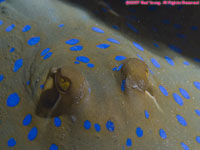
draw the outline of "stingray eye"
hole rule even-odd
[[[36,109],[36,114],[41,117],[52,117],[59,116],[63,114],[71,112],[72,107],[70,106],[81,103],[80,102],[80,101],[87,97],[87,99],[89,98],[88,91],[88,87],[89,89],[88,83],[83,74],[75,69],[68,66],[64,66],[58,68],[58,67],[50,69],[50,71],[45,82],[45,87],[40,96]]]
[[[68,90],[70,85],[70,81],[66,79],[61,77],[59,80],[59,86],[63,91],[67,91]]]
[[[66,93],[69,89],[71,84],[71,80],[67,77],[65,77],[61,76],[61,75],[60,71],[58,71],[55,76],[55,82],[57,90],[62,93]]]
[[[139,59],[135,58],[128,58],[124,63],[123,68],[122,66],[122,71],[124,78],[125,80],[126,78],[126,84],[128,88],[130,88],[137,89],[141,91],[145,91],[147,88],[149,83],[148,79],[149,73],[148,67],[144,62]]]

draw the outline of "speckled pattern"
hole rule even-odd
[[[0,0],[0,150],[10,149],[17,150],[200,150],[200,144],[200,55],[198,55],[199,43],[199,6],[191,6],[193,11],[186,6],[164,6],[160,7],[150,6],[125,6],[123,1],[115,1],[111,0],[99,1],[42,0],[38,1],[34,0]]]

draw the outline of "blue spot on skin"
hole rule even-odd
[[[200,59],[198,58],[194,58],[194,61],[200,63]]]
[[[54,120],[54,124],[56,127],[60,127],[61,125],[61,119],[59,117],[55,117]]]
[[[10,50],[10,54],[11,53],[15,51],[15,48],[11,48]]]
[[[72,51],[81,51],[83,48],[83,46],[79,45],[75,46],[74,46],[69,49]]]
[[[157,68],[161,68],[160,64],[159,64],[155,58],[151,58],[151,61],[153,65]]]
[[[195,112],[199,117],[200,115],[200,110],[196,109]]]
[[[60,25],[57,26],[61,28],[64,27],[64,24],[60,24]]]
[[[89,64],[88,62],[87,67],[92,68],[94,68],[95,65],[90,63]]]
[[[126,146],[129,147],[133,146],[132,145],[132,140],[129,138],[127,138],[126,142]]]
[[[112,38],[110,38],[106,39],[110,42],[117,44],[120,44],[120,42]]]
[[[162,20],[161,22],[164,24],[170,24],[170,21],[168,20]]]
[[[121,92],[122,90],[124,93],[125,89],[125,86],[126,80],[122,80],[121,88]]]
[[[2,82],[4,78],[3,74],[0,74],[0,82]]]
[[[167,135],[165,131],[163,130],[165,129],[160,129],[159,132],[159,134],[162,139],[166,139],[167,137]]]
[[[100,44],[95,47],[97,47],[103,49],[105,49],[111,46],[108,44]]]
[[[145,118],[148,119],[149,118],[149,114],[147,110],[144,111],[145,114]]]
[[[190,65],[189,62],[185,61],[184,60],[183,64],[189,66]]]
[[[20,98],[17,93],[12,93],[14,94],[10,94],[7,99],[7,106],[10,107],[14,107],[18,105],[19,104]]]
[[[41,53],[40,56],[44,56],[45,54],[49,52],[50,48],[48,48],[44,49]]]
[[[91,60],[87,57],[83,56],[80,56],[76,57],[76,60],[84,63],[87,63]]]
[[[17,72],[23,65],[23,59],[19,59],[15,61],[14,65],[13,72]]]
[[[121,61],[127,58],[124,56],[116,56],[115,59],[117,61]]]
[[[50,145],[49,150],[58,150],[58,146],[55,144],[51,144],[51,147]]]
[[[27,43],[31,46],[33,46],[39,43],[40,41],[40,37],[33,37],[29,39]]]
[[[173,61],[170,57],[166,56],[165,57],[166,60],[170,65],[174,66],[174,62]]]
[[[141,51],[144,51],[143,47],[137,43],[135,42],[133,42],[133,45]]]
[[[145,60],[138,54],[137,53],[138,58],[143,61]]]
[[[51,57],[53,53],[54,52],[49,52],[42,58],[45,60]]]
[[[30,81],[26,81],[28,82],[25,84],[30,85]]]
[[[181,53],[183,51],[181,49],[173,45],[168,45],[169,48],[174,51],[178,53]]]
[[[27,126],[31,123],[32,119],[32,115],[31,114],[27,114],[29,115],[26,115],[23,121],[23,125],[26,126]]]
[[[129,28],[136,33],[138,33],[138,31],[134,26],[129,23],[126,23]]]
[[[0,26],[3,25],[3,21],[1,19],[0,22]]]
[[[200,90],[200,82],[196,81],[193,82],[193,83],[195,87],[199,90]]]
[[[177,114],[176,117],[178,122],[183,126],[187,126],[187,122],[185,120],[181,115]]]
[[[154,73],[150,68],[149,70],[152,75],[154,75]]]
[[[92,30],[99,33],[103,33],[105,32],[101,29],[96,27],[92,27]]]
[[[114,71],[118,70],[117,69],[117,67],[115,67],[111,70]]]
[[[77,39],[71,39],[65,42],[65,43],[70,45],[74,45],[79,43],[79,40]]]
[[[183,34],[179,34],[181,33],[177,34],[177,37],[183,39],[185,39],[187,37]]]
[[[76,64],[80,64],[81,63],[77,61],[73,62]]]
[[[117,71],[121,70],[121,69],[123,66],[123,64],[122,64],[116,69]]]
[[[183,101],[181,97],[176,93],[173,93],[173,97],[177,104],[179,104],[181,107],[183,105]]]
[[[196,139],[197,143],[200,143],[200,136],[196,136]]]
[[[40,88],[43,89],[44,89],[44,84],[40,85]]]
[[[115,128],[114,125],[115,124],[111,121],[107,121],[106,126],[106,127],[108,131],[113,132]]]
[[[101,126],[100,125],[96,123],[95,125],[94,123],[94,127],[97,132],[100,132],[101,128]]]
[[[188,93],[185,89],[181,88],[179,88],[179,90],[183,97],[187,99],[190,99],[190,97]]]
[[[87,131],[88,130],[91,128],[91,124],[89,120],[86,120],[84,123],[84,127]]]
[[[139,127],[136,128],[136,133],[138,137],[142,137],[143,135],[143,130]]]
[[[159,88],[162,93],[166,96],[168,96],[168,93],[166,89],[161,85],[159,85]]]
[[[198,30],[198,27],[197,26],[193,26],[192,25],[191,30],[196,31]]]
[[[28,138],[31,142],[32,141],[37,137],[37,133],[38,133],[37,127],[33,127],[29,132],[28,134]]]
[[[107,12],[107,9],[106,8],[102,8],[103,13],[104,12]]]
[[[160,46],[156,43],[153,44],[153,45],[158,48]]]
[[[28,25],[24,26],[24,28],[22,30],[22,32],[29,32],[27,31],[31,30],[31,26],[29,25]]]
[[[112,27],[117,30],[119,30],[119,27],[117,25],[113,25]]]
[[[190,150],[188,146],[182,142],[180,143],[183,149],[184,150]]]
[[[16,142],[14,138],[10,138],[7,143],[9,147],[14,147],[16,144]]]
[[[6,28],[6,32],[10,32],[15,28],[15,24],[13,24],[11,25]]]
[[[181,29],[183,27],[179,24],[174,24],[174,27],[177,29]]]

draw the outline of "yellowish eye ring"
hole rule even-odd
[[[61,75],[61,71],[59,70],[58,70],[55,76],[55,84],[58,91],[64,94],[65,93],[68,91],[71,85],[71,81],[68,77],[64,76]]]
[[[59,86],[63,91],[67,91],[70,85],[70,82],[69,81],[64,79],[64,78],[61,77],[59,80]]]

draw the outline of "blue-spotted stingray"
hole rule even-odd
[[[158,7],[152,6],[125,6],[125,1],[104,1],[34,0],[0,0],[0,150],[6,150],[10,149],[17,150],[200,150],[200,75],[199,64],[200,60],[197,52],[200,46],[198,41],[199,33],[199,10],[194,6],[195,13],[188,14],[187,6],[162,6]],[[176,17],[171,16],[169,12],[174,13]]]

